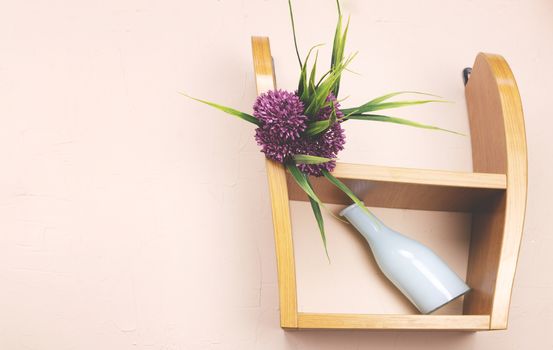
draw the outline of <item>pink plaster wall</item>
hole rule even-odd
[[[512,302],[509,330],[485,333],[322,331],[284,333],[278,326],[278,298],[271,220],[263,160],[252,138],[253,127],[179,96],[179,90],[248,111],[255,96],[249,35],[270,35],[280,87],[293,89],[298,74],[285,1],[173,1],[53,1],[1,1],[0,9],[0,350],[36,349],[301,349],[553,349],[553,280],[551,276],[553,236],[551,232],[553,160],[551,97],[553,74],[553,4],[550,0],[424,1],[344,1],[344,12],[352,14],[349,48],[361,51],[352,68],[363,76],[348,75],[341,86],[350,104],[391,91],[410,89],[435,92],[453,100],[454,104],[418,107],[396,114],[466,132],[468,128],[460,71],[471,64],[478,51],[502,53],[508,60],[517,78],[526,114],[530,174],[527,220]],[[386,165],[471,171],[470,138],[384,125],[357,123],[348,127],[348,147],[341,160]],[[332,0],[296,1],[299,38],[303,53],[312,43],[327,42],[321,63],[327,61],[336,10]]]

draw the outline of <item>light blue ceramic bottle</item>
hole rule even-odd
[[[368,241],[378,266],[387,277],[417,308],[424,315],[432,312],[471,290],[458,275],[448,267],[446,263],[431,250],[422,244],[399,233],[389,228],[373,215],[370,215],[354,203],[339,214],[345,217],[364,237]]]

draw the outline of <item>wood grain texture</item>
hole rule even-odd
[[[450,171],[421,169],[390,167],[361,164],[338,163],[333,173],[339,178],[348,179],[393,181],[399,183],[420,184],[479,188],[506,189],[506,178],[504,174],[458,172]]]
[[[287,186],[285,170],[282,164],[266,159],[266,168],[269,185],[269,190],[271,199],[277,267],[280,304],[280,320],[282,328],[297,328],[297,298],[295,264]],[[257,90],[258,94],[276,88],[276,81],[270,47],[269,39],[265,37],[252,37],[252,50]]]
[[[501,247],[505,217],[505,202],[506,194],[496,198],[488,208],[484,210],[475,211],[472,216],[472,228],[467,271],[467,283],[472,289],[470,293],[465,296],[464,303],[464,314],[484,314],[488,315],[492,314],[494,293],[500,259]]]
[[[467,105],[470,121],[474,170],[481,172],[506,173],[507,179],[507,187],[505,196],[499,199],[491,211],[476,213],[474,223],[468,271],[468,282],[475,289],[475,293],[465,299],[465,314],[491,314],[490,329],[505,329],[507,325],[510,300],[522,235],[526,205],[527,181],[527,154],[524,121],[521,101],[516,82],[510,68],[504,58],[498,55],[480,53],[477,57],[466,90]]]
[[[368,206],[409,209],[471,212],[485,205],[503,192],[506,187],[506,176],[502,174],[471,173],[399,168],[354,164],[338,163],[333,173],[351,188]],[[351,204],[351,200],[342,192],[323,178],[313,178],[312,182],[318,195],[324,202],[336,204]],[[307,197],[292,178],[288,176],[289,199],[308,201]]]
[[[347,314],[330,314],[302,313],[300,312],[298,316],[298,327],[301,329],[363,329],[386,330],[461,330],[465,331],[474,330],[486,330],[489,326],[490,317],[485,315],[385,315]]]

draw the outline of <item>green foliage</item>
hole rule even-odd
[[[316,89],[315,85],[315,81],[317,65],[318,56],[318,52],[317,50],[315,58],[314,63],[311,70],[309,80],[308,91],[309,89],[309,94],[314,94]]]
[[[324,205],[317,196],[314,191],[309,181],[307,176],[299,170],[294,162],[290,162],[285,165],[292,177],[303,191],[306,193],[310,201],[314,215],[316,219],[327,256],[328,257],[327,245],[326,240],[326,236],[324,228],[324,223],[320,207]]]
[[[442,99],[414,100],[410,100],[386,102],[391,98],[401,94],[415,94],[428,96],[439,97],[431,94],[413,91],[402,91],[387,94],[372,100],[360,106],[353,108],[341,109],[342,113],[345,115],[342,121],[351,120],[355,120],[376,121],[394,123],[413,127],[444,131],[462,135],[464,135],[457,132],[430,125],[420,123],[405,119],[378,114],[366,113],[370,112],[388,109],[393,109],[408,106],[418,105],[436,102],[439,103],[450,102]]]
[[[325,251],[326,257],[330,263],[330,259],[328,251],[326,236],[323,217],[321,211],[319,203],[312,198],[308,196],[312,210],[316,219],[319,230]],[[311,183],[309,181],[307,176],[306,175],[306,180],[309,187],[313,190]]]
[[[408,106],[424,104],[436,102],[444,103],[449,101],[439,100],[411,100],[409,101],[383,102],[377,103],[371,103],[369,102],[358,107],[354,108],[342,109],[342,112],[346,115],[352,113],[362,113],[380,110],[398,108]]]
[[[334,103],[328,100],[330,93],[337,98],[340,88],[341,76],[355,57],[355,53],[344,58],[346,42],[349,26],[349,17],[344,29],[342,15],[339,0],[336,0],[338,15],[334,36],[331,56],[330,69],[323,74],[316,83],[317,75],[318,49],[311,67],[309,60],[314,49],[322,45],[316,45],[309,50],[303,62],[300,56],[297,40],[291,0],[288,2],[295,50],[300,68],[300,76],[298,84],[298,96],[305,106],[304,113],[310,120],[304,133],[303,137],[312,137],[324,133],[336,122],[344,122],[348,120],[357,120],[387,122],[421,128],[458,133],[430,125],[423,124],[400,118],[370,113],[376,111],[437,102],[448,102],[435,95],[413,91],[403,91],[390,93],[373,99],[357,107],[340,109],[344,116],[338,119]],[[327,257],[328,253],[326,236],[321,208],[325,206],[315,193],[308,176],[298,169],[297,164],[321,164],[334,160],[333,159],[305,154],[296,154],[285,166],[298,186],[307,194],[318,226]],[[182,94],[187,97],[259,126],[261,122],[252,115],[224,106]],[[355,194],[342,182],[327,171],[323,170],[323,176],[331,183],[344,193],[356,204],[365,210],[369,217],[374,218]],[[388,101],[392,98],[404,94],[414,94],[434,97],[428,99],[412,100]],[[332,108],[331,117],[326,120],[314,120],[321,110],[328,107]]]
[[[310,95],[308,100],[306,104],[305,114],[309,117],[314,117],[319,113],[320,109],[324,107],[328,97],[331,91],[336,87],[336,83],[339,82],[340,77],[343,71],[351,62],[355,58],[356,54],[355,53],[346,59],[341,61],[335,68],[331,70],[323,80],[319,84],[315,86],[315,90],[314,94]],[[305,103],[303,99],[301,100]]]
[[[261,124],[259,120],[253,116],[249,114],[224,106],[208,101],[195,98],[188,95],[184,93],[180,93],[183,95],[189,98],[202,103],[206,104],[222,111],[228,114],[232,115],[249,122],[254,124],[258,126]]]
[[[325,131],[331,126],[330,119],[326,120],[318,121],[308,123],[308,128],[304,131],[305,135],[311,137],[321,133]]]
[[[351,189],[350,189],[343,183],[329,172],[327,170],[323,170],[322,172],[325,178],[343,192],[356,204],[361,207],[370,215],[371,215],[369,211],[366,208],[361,200],[355,195]]]
[[[288,0],[289,9],[291,22],[292,29],[293,35],[294,44],[297,57],[300,67],[302,67],[303,66],[299,52],[297,43],[297,39],[296,35],[294,17],[292,7],[291,0]]]
[[[337,0],[338,14],[338,19],[333,44],[330,69],[321,77],[319,81],[315,84],[317,69],[317,64],[318,52],[313,64],[308,79],[307,74],[309,57],[313,48],[310,49],[303,63],[300,63],[301,70],[298,86],[298,94],[305,107],[305,115],[312,117],[316,116],[324,105],[330,93],[333,93],[336,98],[338,95],[341,75],[350,63],[356,54],[351,55],[345,60],[344,55],[345,46],[349,24],[349,18],[344,30],[342,30],[342,16],[339,3]],[[315,134],[328,130],[328,121],[325,126],[321,127],[322,123],[309,129],[309,134],[315,132]],[[294,37],[294,42],[296,43],[295,29],[293,27]],[[293,23],[293,16],[291,11],[291,18]],[[289,5],[291,10],[291,5],[289,0]],[[298,51],[296,44],[296,53]]]
[[[465,136],[464,134],[430,125],[420,123],[405,119],[387,116],[382,115],[370,114],[357,114],[353,113],[347,117],[347,119],[386,122],[404,125],[414,127],[434,130],[438,130],[452,133]]]
[[[443,98],[440,96],[436,95],[422,92],[414,91],[398,91],[400,92],[395,92],[384,95],[376,98],[366,103],[369,104],[377,104],[384,101],[396,96],[404,94],[409,94],[420,95],[429,96],[437,98]]]
[[[330,182],[343,192],[358,206],[364,210],[364,211],[374,223],[375,225],[379,226],[380,223],[374,216],[365,206],[363,202],[354,194],[352,190],[348,188],[345,184],[335,177],[332,174],[325,170],[323,170],[323,174],[328,181]]]
[[[307,164],[320,164],[328,162],[334,160],[334,159],[322,157],[303,154],[295,154],[293,158],[296,163]]]
[[[307,78],[307,65],[311,54],[314,49],[323,45],[324,44],[319,44],[310,48],[306,57],[305,61],[301,67],[299,84],[298,85],[298,95],[304,104],[305,106],[310,101],[310,97],[314,94],[315,90],[315,85],[310,86],[311,81],[316,74],[316,64],[318,53],[317,54],[313,68],[312,68],[309,80]]]
[[[338,4],[339,15],[338,16],[338,22],[336,28],[333,44],[332,54],[331,59],[331,71],[336,70],[339,66],[343,59],[349,23],[350,22],[349,17],[344,31],[342,33],[342,17],[339,5],[339,1]],[[331,91],[337,98],[340,84],[340,75],[338,78]]]

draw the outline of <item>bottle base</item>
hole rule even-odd
[[[449,300],[435,307],[429,311],[427,312],[423,312],[423,314],[427,315],[432,313],[443,307],[448,304],[467,294],[467,293],[471,291],[471,289],[470,287],[464,291],[453,297]]]

